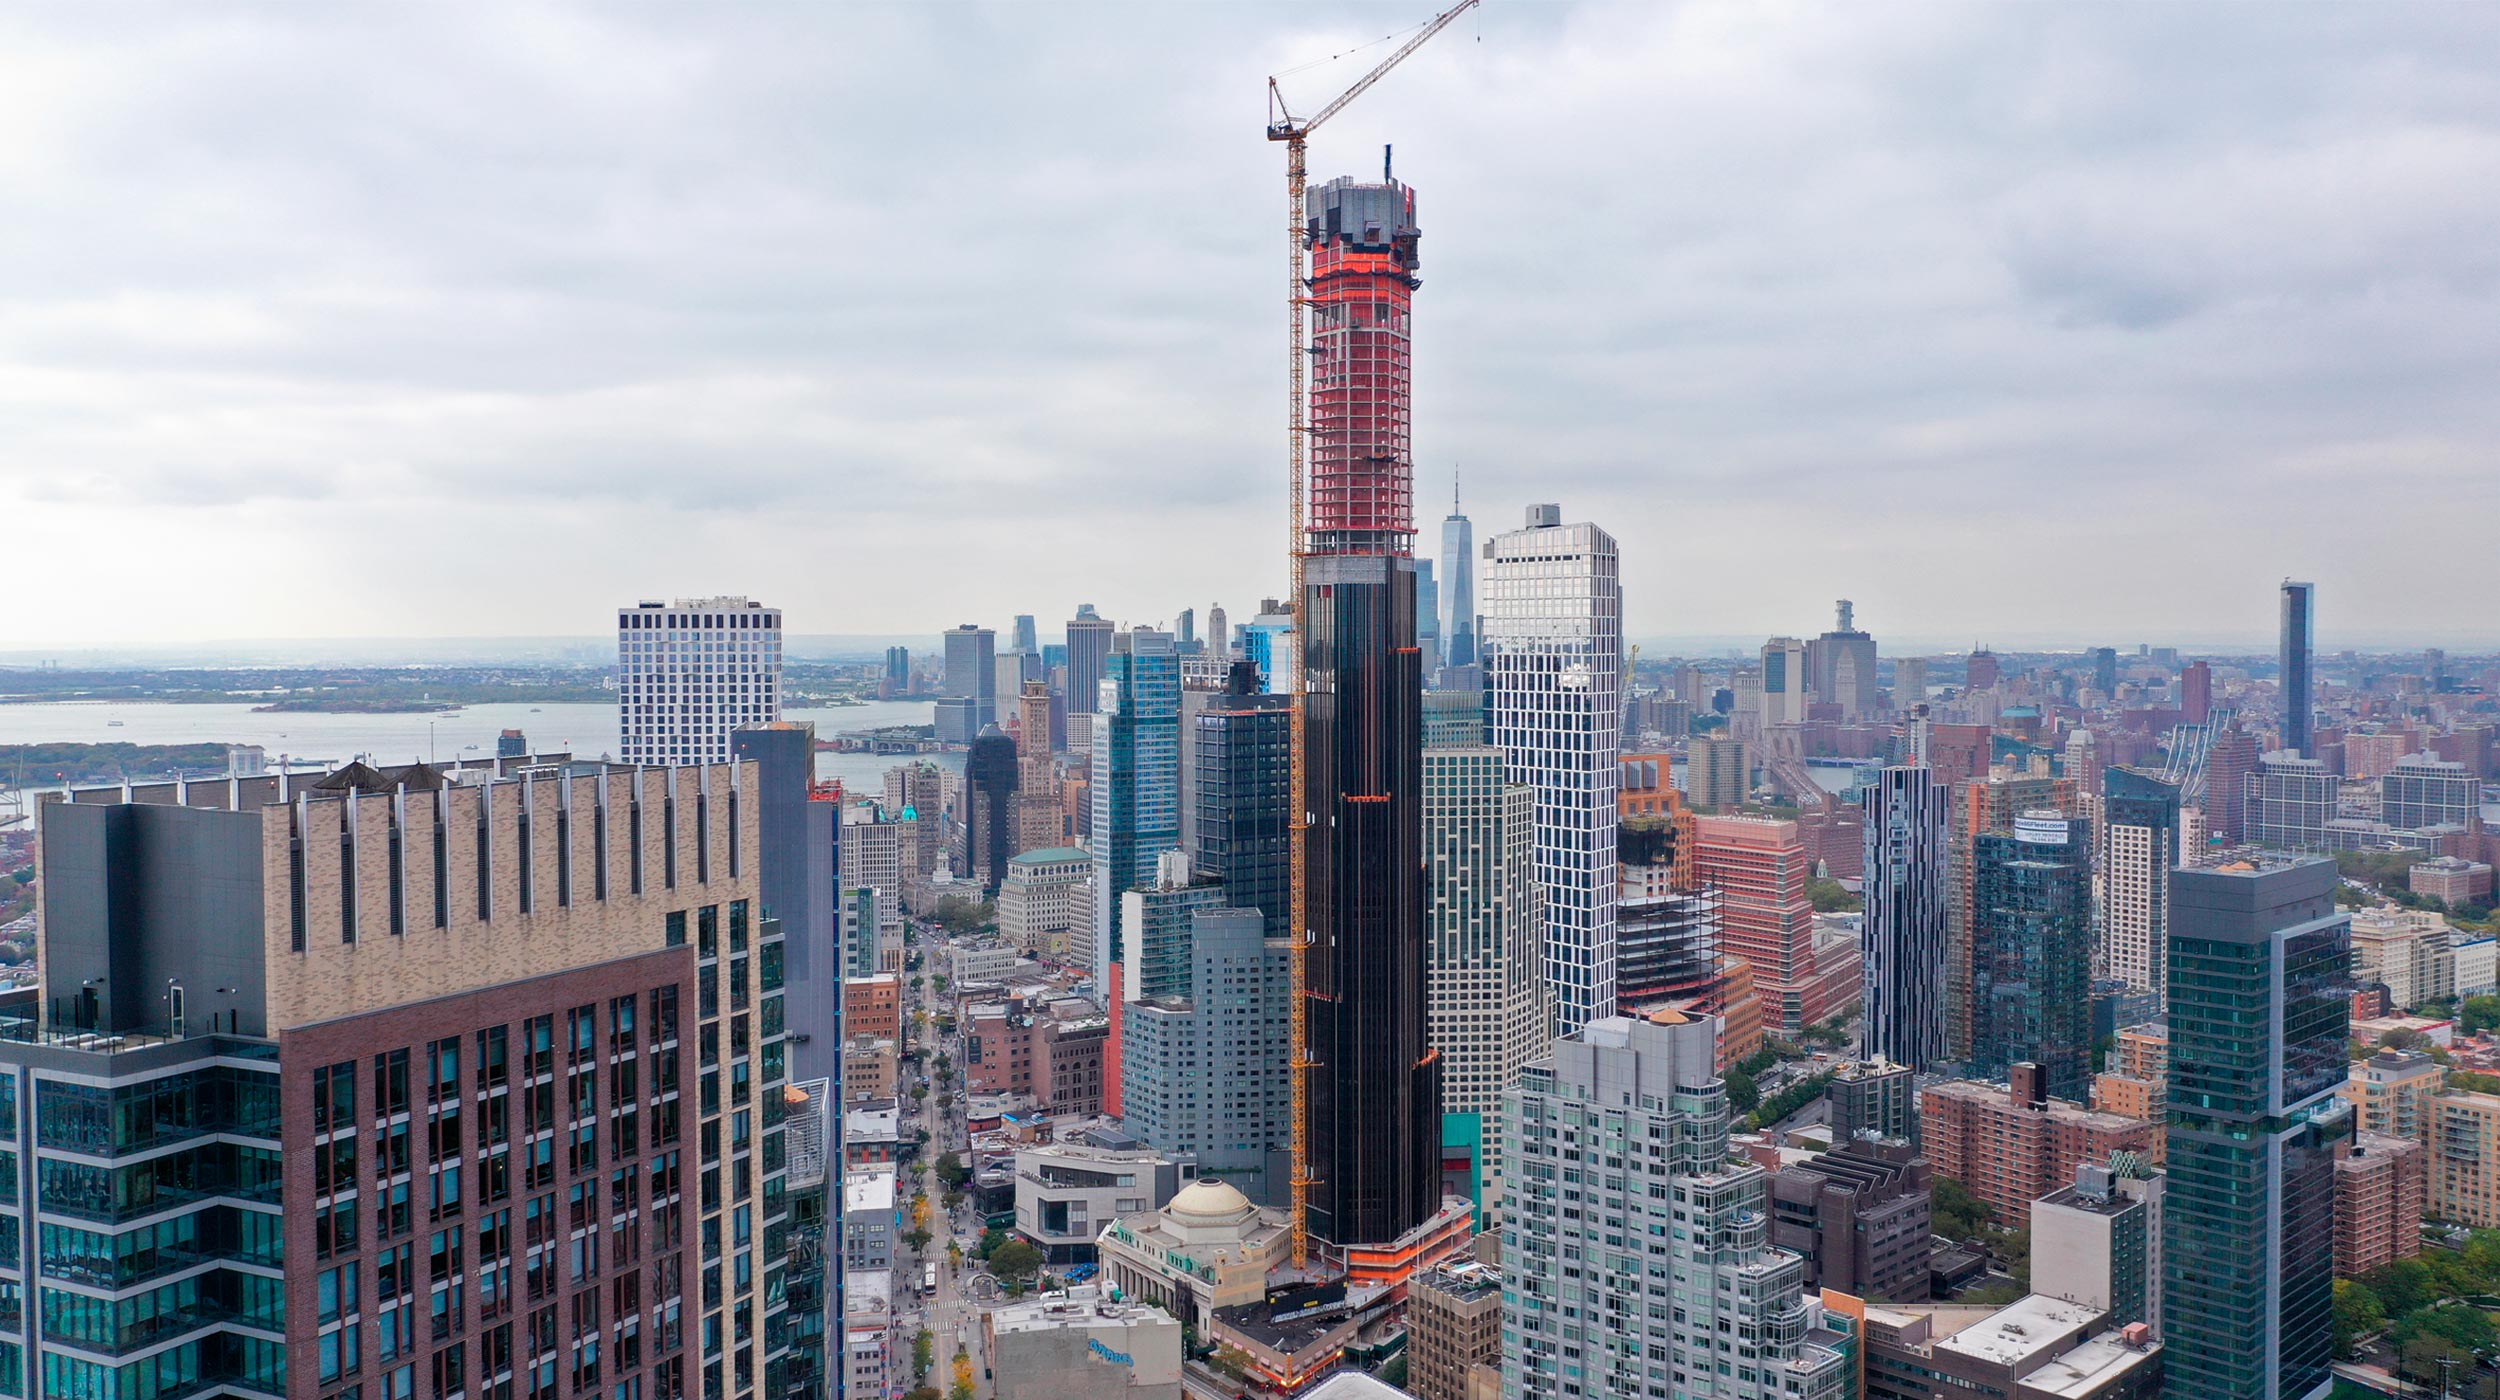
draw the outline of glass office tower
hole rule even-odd
[[[2331,1390],[2334,1151],[2352,1132],[2350,1105],[2336,1093],[2347,1071],[2350,919],[2332,904],[2337,867],[2326,859],[2268,856],[2211,868],[2173,870],[2168,964],[2169,1088],[2163,1267],[2163,1318],[2170,1391],[2204,1400],[2309,1400]]]

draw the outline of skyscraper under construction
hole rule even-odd
[[[1311,267],[1310,453],[1301,626],[1304,721],[1306,959],[1308,1228],[1316,1238],[1340,1246],[1393,1243],[1431,1220],[1440,1208],[1440,1061],[1427,1042],[1426,920],[1421,843],[1421,698],[1412,495],[1410,337],[1419,234],[1412,191],[1384,174],[1377,184],[1340,178],[1309,192],[1304,209]]]

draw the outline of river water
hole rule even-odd
[[[613,753],[619,745],[618,712],[614,704],[480,704],[433,714],[348,714],[258,711],[248,704],[181,704],[138,702],[0,704],[0,743],[258,744],[273,763],[283,755],[332,766],[360,756],[382,765],[491,755],[503,729],[521,728],[534,751],[565,751],[586,757]],[[791,710],[787,719],[814,722],[820,737],[887,726],[932,724],[934,704],[927,701],[880,701],[851,706]],[[864,753],[819,753],[817,777],[874,789],[887,769],[908,759]],[[951,768],[962,768],[961,752],[926,755]],[[27,773],[26,786],[40,788],[42,775]]]

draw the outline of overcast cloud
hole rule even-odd
[[[45,6],[0,13],[0,509],[16,567],[0,649],[228,637],[589,633],[635,596],[742,590],[779,604],[802,633],[904,633],[1036,612],[1048,632],[1081,601],[1145,622],[1220,600],[1239,618],[1283,579],[1283,161],[1260,136],[1264,76],[1421,19],[1400,5]],[[2281,575],[2320,581],[2322,637],[2499,636],[2500,6],[1769,3],[1562,6],[1497,0],[1443,35],[1314,140],[1314,177],[1377,171],[1385,140],[1421,202],[1416,441],[1427,540],[1458,468],[1481,535],[1548,498],[1620,537],[1634,635],[1812,632],[1844,594],[1879,636],[2128,642],[2264,635]],[[1290,80],[1305,111],[1357,74],[1376,50]]]

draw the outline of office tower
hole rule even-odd
[[[1836,601],[1836,627],[1807,643],[1807,667],[1815,700],[1839,705],[1843,721],[1855,721],[1876,711],[1878,700],[1877,672],[1878,660],[1876,640],[1854,626],[1854,604],[1844,599]]]
[[[1467,666],[1479,662],[1475,589],[1476,556],[1471,520],[1461,511],[1454,477],[1452,512],[1443,521],[1441,543],[1441,632],[1446,666]]]
[[[1097,615],[1093,604],[1079,605],[1077,615],[1066,624],[1066,692],[1068,713],[1091,715],[1097,710],[1099,685],[1113,644],[1114,623]]]
[[[1805,891],[1811,864],[1794,821],[1699,815],[1694,822],[1693,876],[1700,886],[1719,895],[1722,949],[1750,964],[1767,1027],[1790,1037],[1842,1011],[1858,995],[1859,987],[1829,988],[1818,975],[1812,908]]]
[[[979,711],[979,702],[972,696],[939,696],[933,706],[934,736],[939,743],[951,745],[967,745],[976,734],[974,727]]]
[[[1762,713],[1765,705],[1762,667],[1758,663],[1738,667],[1731,671],[1728,690],[1732,703],[1724,712],[1727,716],[1726,733],[1743,740],[1756,741],[1762,737]]]
[[[910,655],[908,649],[899,645],[887,647],[885,651],[884,679],[892,684],[898,694],[909,691],[911,681]]]
[[[2163,1177],[2129,1162],[2125,1172],[2106,1162],[2077,1166],[2072,1183],[2038,1199],[2031,1211],[2032,1274],[2041,1292],[2103,1311],[2112,1327],[2140,1321],[2158,1330],[2161,1318]]]
[[[1431,559],[1419,558],[1414,561],[1417,598],[1418,643],[1422,674],[1429,679],[1437,675],[1442,665],[1442,643],[1439,622],[1439,587]]]
[[[528,757],[529,747],[524,731],[517,728],[508,728],[501,731],[498,737],[496,752],[498,758]]]
[[[1731,811],[1743,805],[1751,792],[1750,753],[1746,743],[1720,734],[1694,738],[1688,746],[1685,794],[1697,810],[1708,812]]]
[[[814,728],[812,724],[783,722],[733,734],[733,757],[756,764],[756,784],[749,800],[758,825],[760,900],[782,929],[790,1065],[794,1082],[824,1079],[839,1093],[841,1082],[841,991],[845,974],[840,909],[842,812],[840,785],[814,783]]]
[[[1924,765],[1898,765],[1882,769],[1864,794],[1865,830],[1864,916],[1862,925],[1864,1042],[1867,1053],[1921,1072],[1936,1067],[1949,1057],[1947,1014],[1948,836],[1946,791]]]
[[[1009,711],[1027,681],[1041,678],[1046,674],[1037,654],[1009,650],[996,654],[994,661],[993,704],[993,722],[1004,728],[1013,724],[1014,720]]]
[[[1914,1071],[1878,1060],[1854,1060],[1841,1064],[1824,1092],[1830,1106],[1830,1122],[1835,1139],[1841,1142],[1867,1135],[1904,1141],[1914,1138],[1918,1127]]]
[[[1093,868],[1090,854],[1076,847],[1042,847],[1023,852],[1012,858],[998,895],[997,907],[1000,936],[1006,944],[1026,952],[1061,957],[1067,955],[1074,926],[1082,921],[1085,943],[1092,946],[1092,908],[1076,909],[1075,893],[1080,886],[1090,888]]]
[[[1515,1184],[1501,1234],[1505,1276],[1502,1354],[1504,1400],[1663,1394],[1731,1400],[1835,1400],[1852,1392],[1856,1363],[1826,1343],[1819,1302],[1803,1292],[1804,1260],[1767,1243],[1768,1177],[1761,1165],[1728,1156],[1729,1107],[1714,1065],[1715,1030],[1710,1020],[1663,1013],[1655,1021],[1602,1016],[1555,1045],[1551,1057],[1525,1069],[1519,1086],[1505,1093],[1505,1177]],[[1561,1176],[1595,1159],[1610,1163],[1565,1189]],[[1738,1336],[1752,1351],[1740,1365],[1726,1346]]]
[[[2409,754],[2396,761],[2381,779],[2382,819],[2387,826],[2410,831],[2450,825],[2470,830],[2479,824],[2480,785],[2465,764],[2441,760],[2426,754]]]
[[[1907,714],[1912,707],[1926,704],[1929,698],[1928,681],[1928,664],[1925,658],[1903,658],[1894,661],[1895,681],[1893,692],[1894,710]]]
[[[1615,1007],[1616,823],[1622,705],[1621,593],[1616,542],[1592,523],[1562,524],[1559,505],[1530,506],[1525,528],[1495,536],[1487,551],[1480,643],[1486,671],[1492,743],[1507,751],[1512,778],[1537,789],[1537,880],[1545,892],[1546,952],[1559,1036]]]
[[[1812,693],[1809,683],[1806,643],[1792,637],[1775,637],[1766,642],[1761,651],[1761,690],[1759,724],[1765,733],[1775,725],[1804,723]]]
[[[994,899],[1011,859],[1018,851],[1020,773],[1017,744],[994,724],[984,729],[971,745],[966,764],[968,874],[983,899]]]
[[[780,720],[781,613],[747,599],[728,596],[672,602],[645,601],[618,613],[620,752],[623,762],[642,764],[722,763],[729,759],[732,730]]]
[[[1038,656],[1041,650],[1038,640],[1035,615],[1019,614],[1014,616],[1011,627],[1011,651]]]
[[[1185,654],[1197,650],[1197,641],[1194,608],[1183,608],[1177,617],[1175,627],[1175,650]]]
[[[1093,729],[1090,789],[1097,904],[1093,963],[1098,989],[1108,996],[1110,968],[1121,960],[1116,920],[1123,892],[1155,883],[1158,857],[1179,846],[1179,665],[1168,634],[1140,627],[1116,633],[1106,656]]]
[[[2034,809],[2016,815],[2011,833],[1984,833],[1975,839],[1975,876],[1971,1062],[1975,1073],[1992,1078],[2023,1062],[2037,1063],[2050,1096],[2084,1101],[2093,1042],[2089,997],[2092,963],[2092,903],[2089,823],[2061,812]]]
[[[1501,1353],[1501,1270],[1491,1265],[1468,1260],[1450,1263],[1416,1277],[1410,1287],[1406,1319],[1409,1341],[1409,1388],[1416,1400],[1469,1400],[1472,1395],[1498,1393]]]
[[[2115,697],[2118,675],[2116,649],[2108,647],[2094,647],[2087,652],[2087,657],[2092,669],[2092,683],[2094,690],[2104,697]]]
[[[1126,1124],[1146,1145],[1167,1156],[1190,1154],[1201,1177],[1219,1177],[1258,1203],[1279,1204],[1289,1199],[1290,1114],[1289,945],[1282,935],[1270,936],[1256,910],[1220,907],[1220,886],[1217,903],[1191,905],[1184,914],[1183,976],[1123,1005],[1121,1107]]]
[[[2181,802],[2177,786],[2154,773],[2120,766],[2106,771],[2097,882],[2101,947],[2098,964],[2102,972],[2140,991],[2164,988],[2171,883],[2168,873],[2180,863]]]
[[[1210,653],[1218,657],[1227,658],[1231,656],[1232,641],[1226,611],[1219,603],[1210,608],[1208,621],[1207,648]]]
[[[2262,858],[2221,867],[2173,870],[2167,1009],[2170,1043],[2162,1308],[2168,1384],[2172,1392],[2220,1400],[2324,1397],[2331,1387],[2334,1153],[2353,1130],[2350,1108],[2336,1093],[2346,1076],[2348,919],[2333,907],[2337,867],[2324,859]]]
[[[2202,804],[2208,833],[2221,837],[2225,844],[2236,844],[2248,838],[2247,809],[2247,783],[2257,769],[2260,756],[2256,740],[2233,722],[2224,726],[2211,740],[2206,755]]]
[[[1250,622],[1237,629],[1240,655],[1257,666],[1263,689],[1270,693],[1293,693],[1296,662],[1293,617],[1282,604],[1268,599],[1273,606],[1263,608]]]
[[[2183,722],[2196,724],[2207,723],[2212,713],[2212,672],[2209,662],[2199,660],[2188,665],[2180,674],[2181,709]]]
[[[2341,781],[2320,762],[2279,752],[2260,755],[2256,770],[2248,776],[2245,798],[2246,840],[2269,851],[2316,852],[2328,849],[2327,826],[2336,819]]]
[[[884,775],[882,804],[885,818],[899,825],[902,881],[904,885],[931,877],[945,853],[946,788],[951,775],[934,762],[923,759],[890,767]]]
[[[1225,690],[1197,714],[1187,741],[1195,746],[1197,781],[1196,845],[1192,865],[1223,882],[1230,906],[1257,909],[1280,935],[1291,926],[1291,696],[1259,694],[1255,665],[1235,661]]]
[[[2314,583],[2286,580],[2281,587],[2281,616],[2279,650],[2279,678],[2282,718],[2282,748],[2305,757],[2315,757],[2313,723],[2314,681],[2312,663],[2314,640]]]
[[[1390,1245],[1426,1225],[1440,1209],[1440,1058],[1429,1049],[1421,775],[1421,681],[1412,559],[1410,336],[1419,234],[1412,191],[1386,178],[1374,185],[1340,177],[1310,192],[1304,206],[1312,269],[1311,427],[1298,643],[1303,730],[1303,966],[1305,1050],[1303,1140],[1308,1232],[1331,1245]],[[1270,651],[1269,688],[1293,686]]]
[[[1484,693],[1479,685],[1431,688],[1424,695],[1423,738],[1426,749],[1470,747],[1485,743]],[[1445,668],[1445,679],[1453,670],[1462,675],[1474,668]]]
[[[1485,1214],[1497,1215],[1504,1190],[1498,1174],[1501,1138],[1500,1094],[1528,1063],[1544,1055],[1550,1040],[1551,1003],[1541,944],[1544,932],[1534,865],[1534,789],[1512,780],[1502,750],[1478,743],[1424,750],[1424,847],[1431,961],[1429,976],[1429,1042],[1442,1058],[1441,1111],[1445,1117],[1473,1117],[1486,1178],[1480,1185]]]
[[[1018,697],[1013,718],[1018,769],[1015,825],[1011,855],[1030,850],[1061,845],[1070,838],[1064,823],[1056,766],[1050,740],[1051,696],[1046,681],[1026,681]]]
[[[1120,893],[1117,900],[1122,953],[1121,998],[1131,1001],[1150,996],[1190,996],[1194,990],[1190,923],[1195,912],[1226,907],[1226,893],[1219,883],[1192,870],[1184,854],[1168,850],[1159,857],[1153,880]]]
[[[784,1394],[791,1357],[767,1355],[789,1325],[783,1297],[757,1286],[704,1297],[695,1239],[720,1237],[722,1275],[757,1281],[790,1263],[775,1254],[789,1211],[781,1118],[747,1119],[733,1153],[726,1116],[783,1096],[781,997],[759,974],[781,958],[777,926],[756,917],[757,826],[729,815],[756,782],[752,764],[660,770],[578,762],[563,777],[495,778],[491,763],[451,773],[426,766],[79,793],[41,808],[44,970],[35,1024],[0,1042],[0,1083],[29,1176],[15,1211],[0,1224],[12,1257],[43,1266],[51,1306],[27,1309],[5,1355],[26,1394],[103,1396],[222,1389],[253,1395],[327,1394],[354,1375],[486,1377],[528,1315],[589,1280],[557,1232],[528,1226],[568,1199],[580,1238],[600,1241],[602,1297],[612,1276],[634,1280],[635,1306],[568,1321],[605,1362],[599,1382],[657,1395]],[[461,1242],[440,1295],[479,1303],[427,1309],[429,1237]],[[699,988],[754,1009],[762,1029],[731,1044]],[[577,1093],[597,1111],[554,1118]],[[734,964],[717,945],[725,925],[738,939]],[[696,1082],[723,1086],[698,1108]],[[530,1302],[499,1318],[489,1301]]]
[[[1981,647],[1969,654],[1966,661],[1966,689],[1972,691],[1988,690],[1996,686],[2000,678],[2000,668],[1998,660],[1991,650]]]
[[[997,718],[995,632],[966,622],[944,634],[944,670],[941,693],[949,697],[970,699],[973,703],[968,722],[970,727],[957,742],[968,743]]]
[[[2079,788],[2074,751],[2070,744],[2068,774],[2062,778],[2004,767],[1990,768],[1983,777],[1952,787],[1948,859],[1950,890],[1946,955],[1947,1035],[1953,1058],[1966,1060],[1972,1052],[1976,909],[1976,841],[1984,833],[2014,831],[2016,815],[2028,809],[2075,810]],[[2077,731],[2077,739],[2089,739],[2089,731]]]

